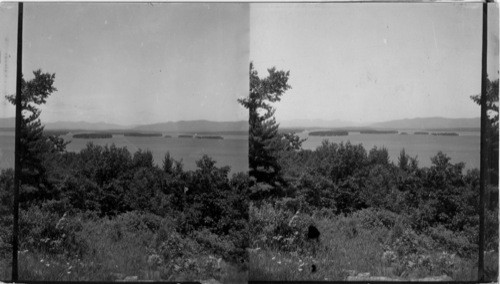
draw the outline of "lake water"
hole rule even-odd
[[[224,140],[212,139],[200,139],[178,138],[174,134],[172,138],[154,137],[126,137],[122,135],[114,135],[111,139],[76,139],[69,136],[62,136],[67,140],[73,141],[66,147],[68,151],[78,152],[90,141],[98,145],[114,144],[119,147],[126,147],[132,153],[139,149],[148,149],[152,152],[155,162],[160,166],[166,152],[169,151],[172,157],[177,160],[182,159],[185,169],[196,169],[196,163],[205,153],[217,161],[217,166],[231,166],[231,172],[247,171],[248,165],[248,135],[224,135]],[[410,156],[418,156],[419,166],[431,166],[430,158],[436,155],[439,150],[451,157],[451,163],[464,162],[466,169],[479,168],[480,139],[479,132],[458,132],[460,136],[413,135],[411,129],[408,135],[390,134],[361,134],[357,132],[350,132],[348,136],[341,136],[325,137],[311,136],[307,137],[307,133],[299,133],[299,136],[308,138],[303,144],[303,149],[314,149],[319,146],[324,139],[337,143],[349,141],[353,144],[362,144],[367,152],[375,146],[387,148],[392,161],[396,162],[403,147]],[[0,169],[14,166],[14,132],[0,132]]]
[[[440,150],[451,158],[451,163],[465,162],[465,169],[479,168],[480,160],[480,132],[457,132],[461,136],[414,135],[412,130],[401,130],[409,135],[391,134],[361,134],[358,132],[351,132],[346,136],[333,136],[329,137],[307,136],[307,132],[299,133],[299,136],[308,138],[303,144],[303,149],[314,149],[320,145],[324,139],[337,143],[350,141],[353,144],[362,144],[367,152],[375,146],[380,147],[384,146],[388,151],[391,161],[397,163],[400,152],[404,147],[406,153],[412,157],[416,156],[419,162],[419,166],[427,167],[431,165],[430,158],[436,155]]]
[[[71,140],[71,142],[67,147],[67,151],[77,152],[83,149],[91,140],[94,144],[103,146],[114,144],[118,147],[125,147],[133,154],[139,149],[151,151],[155,162],[161,166],[165,153],[169,152],[172,157],[177,160],[182,160],[185,169],[192,170],[196,169],[196,161],[206,154],[216,161],[216,166],[221,167],[226,165],[231,167],[231,172],[234,173],[248,170],[248,135],[223,135],[225,139],[203,139],[181,138],[174,137],[170,138],[158,137],[126,137],[122,135],[115,135],[109,139],[78,139],[67,136],[61,136],[67,141]],[[0,168],[14,167],[14,132],[0,132]]]

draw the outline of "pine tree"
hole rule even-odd
[[[269,75],[264,78],[260,78],[252,63],[250,63],[250,89],[249,96],[237,101],[249,110],[249,123],[250,127],[249,134],[249,174],[253,182],[254,188],[253,198],[260,198],[273,193],[271,192],[283,183],[283,179],[281,173],[281,168],[278,162],[278,152],[283,149],[282,137],[278,132],[278,125],[274,117],[275,110],[271,104],[280,101],[281,96],[291,87],[287,84],[289,75],[289,71],[277,71],[274,67],[268,70]]]
[[[20,156],[21,172],[20,180],[22,187],[20,202],[43,198],[48,198],[51,194],[51,184],[48,173],[49,169],[54,166],[55,154],[64,151],[67,144],[60,137],[46,135],[40,119],[41,110],[37,106],[45,104],[48,97],[57,90],[54,86],[55,74],[43,73],[40,69],[33,72],[34,78],[28,81],[22,80],[21,107],[22,113],[20,137],[21,142],[19,152]],[[15,105],[15,95],[5,96],[9,102]]]
[[[486,136],[488,148],[488,156],[489,178],[489,183],[498,187],[498,180],[499,166],[498,162],[499,152],[498,153],[499,145],[499,110],[498,106],[499,96],[499,79],[493,81],[487,80],[486,104],[488,120],[486,132]],[[481,104],[481,95],[477,94],[470,97],[472,100],[479,105]]]

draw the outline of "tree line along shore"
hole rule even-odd
[[[356,132],[362,134],[393,134],[408,135],[408,132],[401,132],[397,130],[365,130],[357,131],[335,130],[325,130],[323,131],[314,131],[308,132],[308,136],[319,136],[323,137],[328,136],[348,136],[350,132]],[[422,135],[445,136],[460,136],[459,133],[453,132],[432,132],[420,131],[416,131],[412,133],[415,135]]]
[[[122,135],[126,137],[156,137],[173,138],[173,135],[165,135],[161,133],[139,133],[133,132],[129,133],[125,132],[126,133],[114,133],[98,132],[93,133],[84,133],[72,134],[72,138],[83,139],[108,139],[113,138],[114,135]],[[205,139],[217,139],[221,140],[225,137],[218,135],[201,135],[181,134],[176,137],[178,138],[182,138]],[[50,132],[54,135],[66,135],[70,133],[66,132],[59,131],[61,132]]]

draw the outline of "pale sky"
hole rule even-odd
[[[26,79],[31,79],[33,70],[37,69],[56,74],[55,85],[58,91],[50,97],[42,112],[42,122],[65,121],[82,121],[127,124],[141,124],[183,120],[205,119],[219,121],[247,120],[248,112],[237,104],[236,98],[248,95],[249,29],[249,4],[225,4],[203,3],[184,4],[67,3],[24,3],[23,72]],[[16,40],[17,26],[17,3],[0,3],[0,95],[0,117],[14,117],[14,109],[4,98],[5,93],[15,93]]]
[[[275,66],[279,69],[291,71],[289,83],[292,87],[275,106],[277,120],[309,119],[342,120],[360,123],[365,123],[407,118],[437,116],[456,118],[461,117],[480,117],[480,108],[472,102],[469,97],[480,92],[481,62],[482,4],[469,4],[373,3],[369,4],[349,3],[298,3],[292,4],[260,3],[250,5],[250,58],[261,76],[267,75],[267,68]],[[498,79],[498,6],[491,4],[489,11],[489,20],[488,72],[491,79]]]
[[[479,108],[468,97],[480,91],[482,9],[481,4],[321,3],[270,3],[234,4],[226,3],[159,4],[91,3],[24,3],[24,36],[23,69],[26,79],[32,78],[31,70],[39,69],[56,74],[55,85],[58,89],[43,108],[42,117],[43,122],[63,121],[82,121],[127,124],[140,124],[170,121],[200,119],[223,121],[248,119],[247,111],[236,103],[236,99],[248,95],[248,63],[251,59],[262,76],[268,67],[290,70],[290,89],[276,106],[276,120],[308,119],[341,120],[364,123],[404,118],[436,116],[451,117],[479,117]],[[0,8],[0,117],[14,117],[14,108],[4,100],[4,95],[15,91],[17,3],[1,3]],[[489,78],[498,79],[498,7],[491,5],[489,16]]]

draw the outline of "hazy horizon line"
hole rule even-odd
[[[277,123],[301,121],[310,121],[333,122],[351,123],[358,124],[371,124],[394,121],[402,120],[425,119],[433,118],[448,119],[480,119],[480,116],[468,117],[456,117],[434,116],[419,116],[415,117],[395,118],[386,120],[378,121],[362,121],[360,122],[352,120],[346,120],[338,118],[329,119],[321,118],[302,118],[286,119],[282,120],[276,119]],[[103,121],[99,121],[95,122],[86,120],[66,120],[46,121],[42,120],[42,124],[55,123],[78,123],[101,124],[112,124],[120,126],[131,126],[148,125],[166,123],[190,122],[195,121],[220,122],[220,123],[227,122],[235,122],[248,121],[247,119],[229,120],[216,120],[201,118],[196,119],[191,119],[187,120],[183,119],[179,120],[171,120],[154,122],[142,123],[138,123],[124,124],[112,122]],[[0,117],[0,119],[15,119],[15,117]]]

